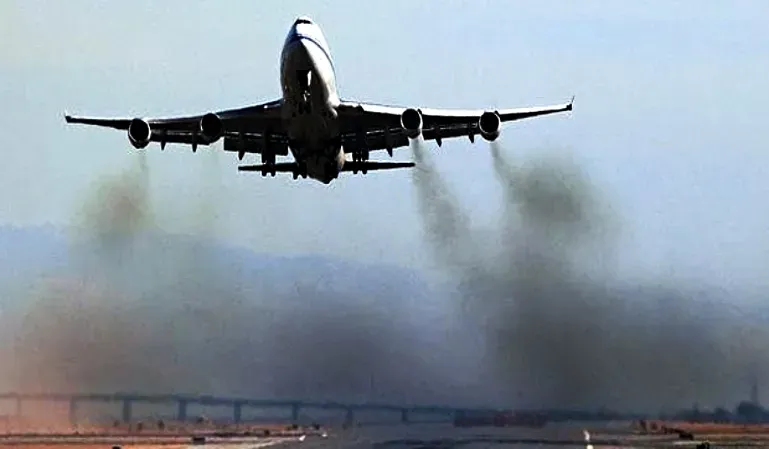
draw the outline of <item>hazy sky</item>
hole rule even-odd
[[[342,97],[406,105],[442,107],[510,107],[561,103],[576,94],[575,112],[506,125],[500,140],[511,159],[547,149],[565,152],[579,161],[622,218],[622,271],[643,277],[665,274],[752,287],[769,286],[769,202],[769,128],[765,128],[769,100],[768,3],[763,1],[682,2],[460,1],[307,2],[291,1],[230,2],[198,1],[48,2],[28,0],[0,2],[0,142],[5,156],[0,168],[0,222],[13,225],[71,224],[89,188],[101,177],[121,172],[136,155],[123,132],[65,125],[62,114],[148,116],[204,112],[278,98],[278,58],[286,32],[296,15],[308,14],[321,25],[332,49]],[[196,232],[189,217],[198,213],[194,196],[214,195],[216,207],[215,233],[222,239],[260,251],[322,254],[424,267],[430,262],[418,219],[412,182],[408,170],[343,177],[330,185],[236,172],[237,156],[171,145],[162,153],[156,143],[147,148],[160,225],[171,232]],[[492,175],[488,145],[460,139],[443,145],[435,159],[479,227],[493,225],[500,193]],[[410,150],[401,149],[397,158],[411,160]]]

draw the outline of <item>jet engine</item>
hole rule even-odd
[[[130,123],[128,129],[128,137],[131,144],[137,149],[143,149],[151,142],[151,129],[149,124],[145,119],[135,118]]]
[[[202,136],[207,142],[212,143],[219,139],[223,133],[223,124],[219,116],[214,113],[206,113],[201,119],[199,125],[199,129]]]
[[[411,139],[415,139],[421,135],[423,124],[422,115],[420,111],[413,108],[408,108],[401,115],[401,126],[405,132],[406,136]]]
[[[479,117],[478,127],[481,135],[486,141],[493,142],[498,138],[500,134],[501,120],[499,116],[496,112],[485,112]]]

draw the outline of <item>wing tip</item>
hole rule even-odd
[[[74,118],[65,111],[64,114],[64,118],[66,123],[72,123]]]
[[[568,104],[567,105],[567,109],[568,111],[572,111],[573,109],[573,104],[575,99],[575,95],[572,95],[572,96]]]

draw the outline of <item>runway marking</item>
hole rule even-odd
[[[262,440],[256,440],[248,442],[228,442],[214,443],[190,444],[186,445],[186,449],[199,449],[203,447],[206,449],[255,449],[262,448],[279,444],[300,441],[304,440],[305,434],[300,437],[290,437],[274,438]]]
[[[590,433],[585,429],[583,429],[583,433],[585,441],[585,449],[594,449],[594,447],[591,443],[590,445]]]

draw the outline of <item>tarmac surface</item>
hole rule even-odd
[[[539,429],[525,428],[456,428],[447,424],[419,425],[398,425],[355,427],[347,429],[336,428],[302,431],[281,435],[274,432],[270,436],[218,435],[208,434],[193,441],[192,434],[95,434],[91,435],[61,434],[32,434],[0,435],[0,449],[10,448],[41,449],[87,448],[178,449],[258,449],[262,448],[291,449],[516,449],[559,447],[592,449],[607,448],[670,448],[682,446],[695,448],[707,439],[712,449],[720,447],[769,447],[769,434],[745,436],[733,435],[725,439],[712,436],[684,440],[675,435],[643,435],[628,428],[611,428],[599,424],[569,424],[549,425]]]
[[[706,442],[711,449],[722,447],[769,447],[769,435],[754,435],[748,438],[738,435],[723,438],[717,434],[685,441],[677,435],[639,434],[628,427],[620,428],[602,425],[573,423],[553,425],[538,429],[526,428],[455,428],[450,425],[367,427],[331,432],[326,436],[309,436],[296,447],[293,442],[284,443],[293,449],[508,449],[561,448],[565,447],[585,449],[622,448],[668,448],[689,447],[693,449]]]

